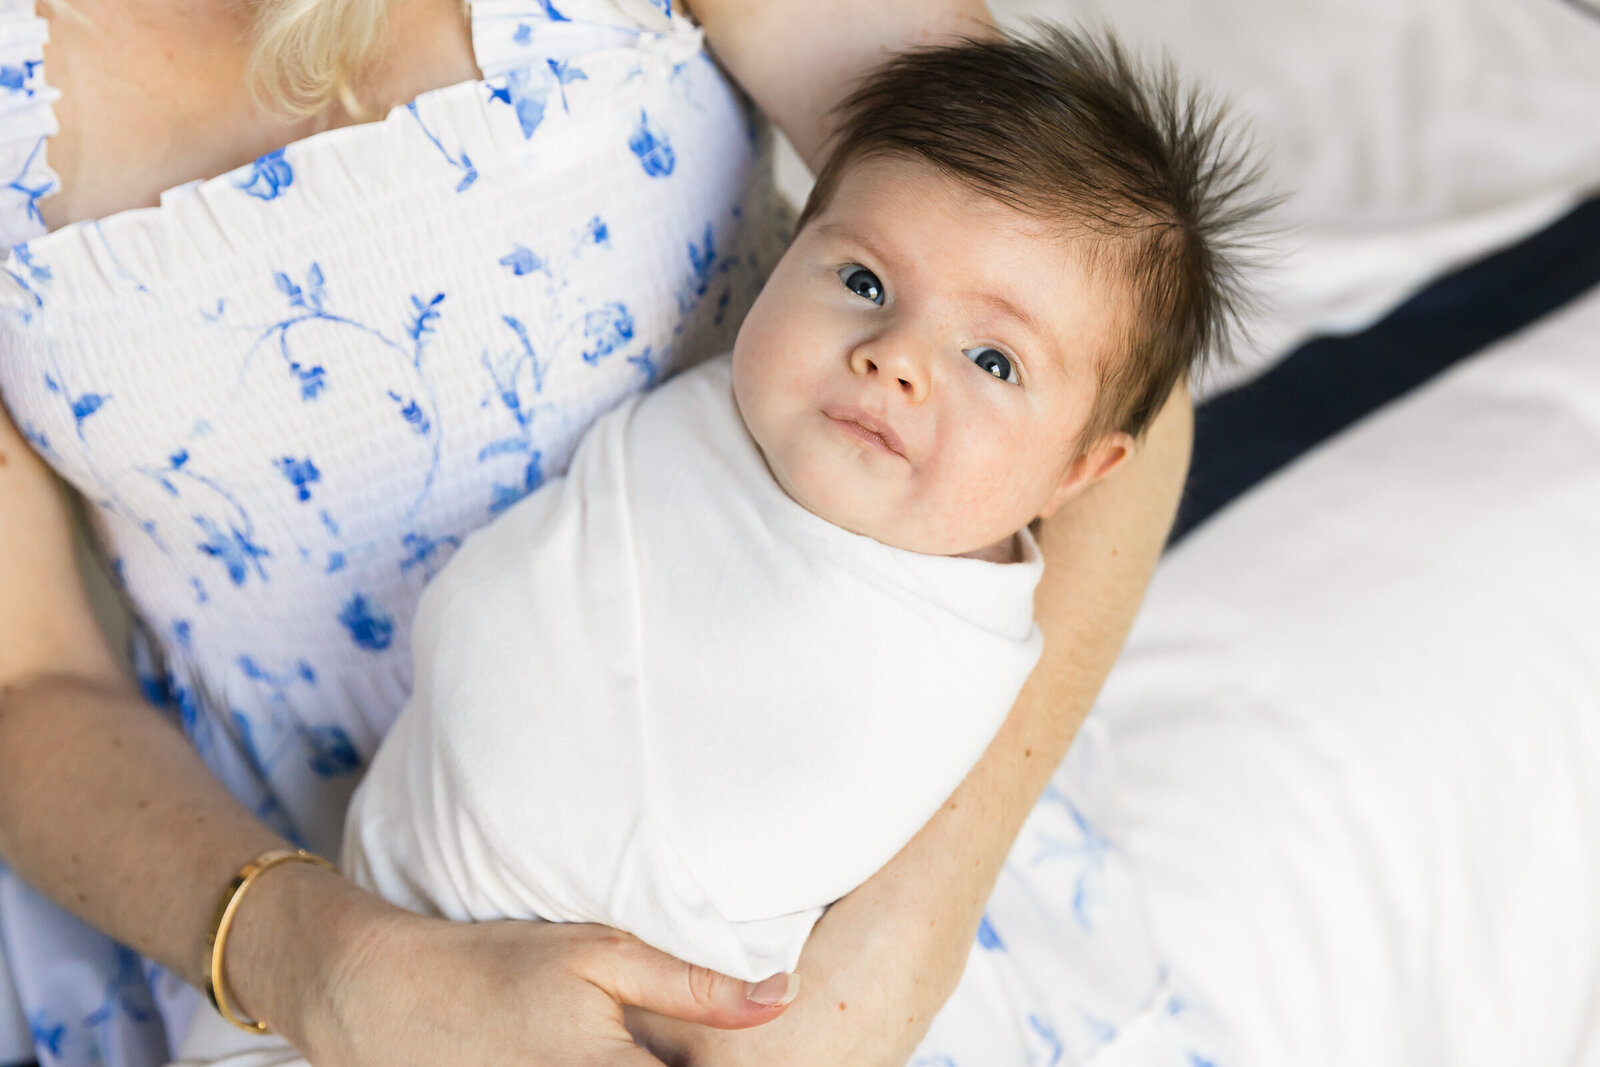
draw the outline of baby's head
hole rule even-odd
[[[974,42],[907,53],[870,78],[842,107],[842,125],[788,250],[742,325],[734,350],[734,388],[741,412],[776,479],[796,502],[839,526],[895,546],[935,555],[992,554],[1009,549],[1014,533],[1121,466],[1176,384],[1224,335],[1234,302],[1237,272],[1223,237],[1253,210],[1239,199],[1250,178],[1222,141],[1216,116],[1164,74],[1153,77],[1131,65],[1115,46],[1052,30],[1032,38]]]

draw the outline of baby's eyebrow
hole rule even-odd
[[[1037,339],[1042,339],[1045,335],[1038,320],[1026,306],[1017,303],[999,293],[979,292],[974,294],[976,299],[1018,322]]]
[[[842,223],[833,222],[819,224],[816,230],[820,233],[847,241],[863,248],[881,261],[887,262],[890,258],[865,234]]]

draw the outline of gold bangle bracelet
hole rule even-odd
[[[303,849],[275,849],[260,854],[242,866],[235,874],[219,898],[210,926],[204,970],[205,991],[211,1004],[226,1021],[248,1032],[260,1034],[268,1032],[268,1027],[262,1022],[243,1019],[236,1015],[227,994],[223,967],[228,934],[240,904],[248,890],[259,876],[276,866],[292,862],[305,862],[333,871],[337,869],[324,858]]]

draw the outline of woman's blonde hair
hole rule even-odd
[[[253,89],[264,103],[289,114],[313,114],[337,97],[353,115],[364,111],[352,90],[352,79],[372,54],[388,16],[398,0],[253,0],[254,22],[249,75]]]
[[[313,114],[337,97],[352,114],[360,115],[366,110],[355,97],[351,80],[370,58],[390,14],[400,0],[249,0],[253,19],[250,63],[247,74],[252,90],[263,104],[290,115]],[[88,22],[71,0],[42,0],[52,11],[81,22]],[[472,0],[460,0],[464,11]]]

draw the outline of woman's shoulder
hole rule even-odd
[[[34,233],[158,204],[166,191],[231,172],[267,154],[329,128],[353,124],[370,116],[350,114],[341,99],[312,114],[289,115],[262,100],[247,77],[251,61],[251,6],[208,0],[156,5],[125,5],[81,0],[68,9],[52,6],[47,20],[28,13],[32,25],[44,25],[49,38],[35,71],[48,81],[51,116],[35,141],[40,163],[54,170],[54,188],[34,200]],[[405,55],[406,63],[375,61],[358,86],[360,98],[402,103],[424,92],[477,77],[470,30],[459,0],[428,0],[395,5],[373,55]]]

